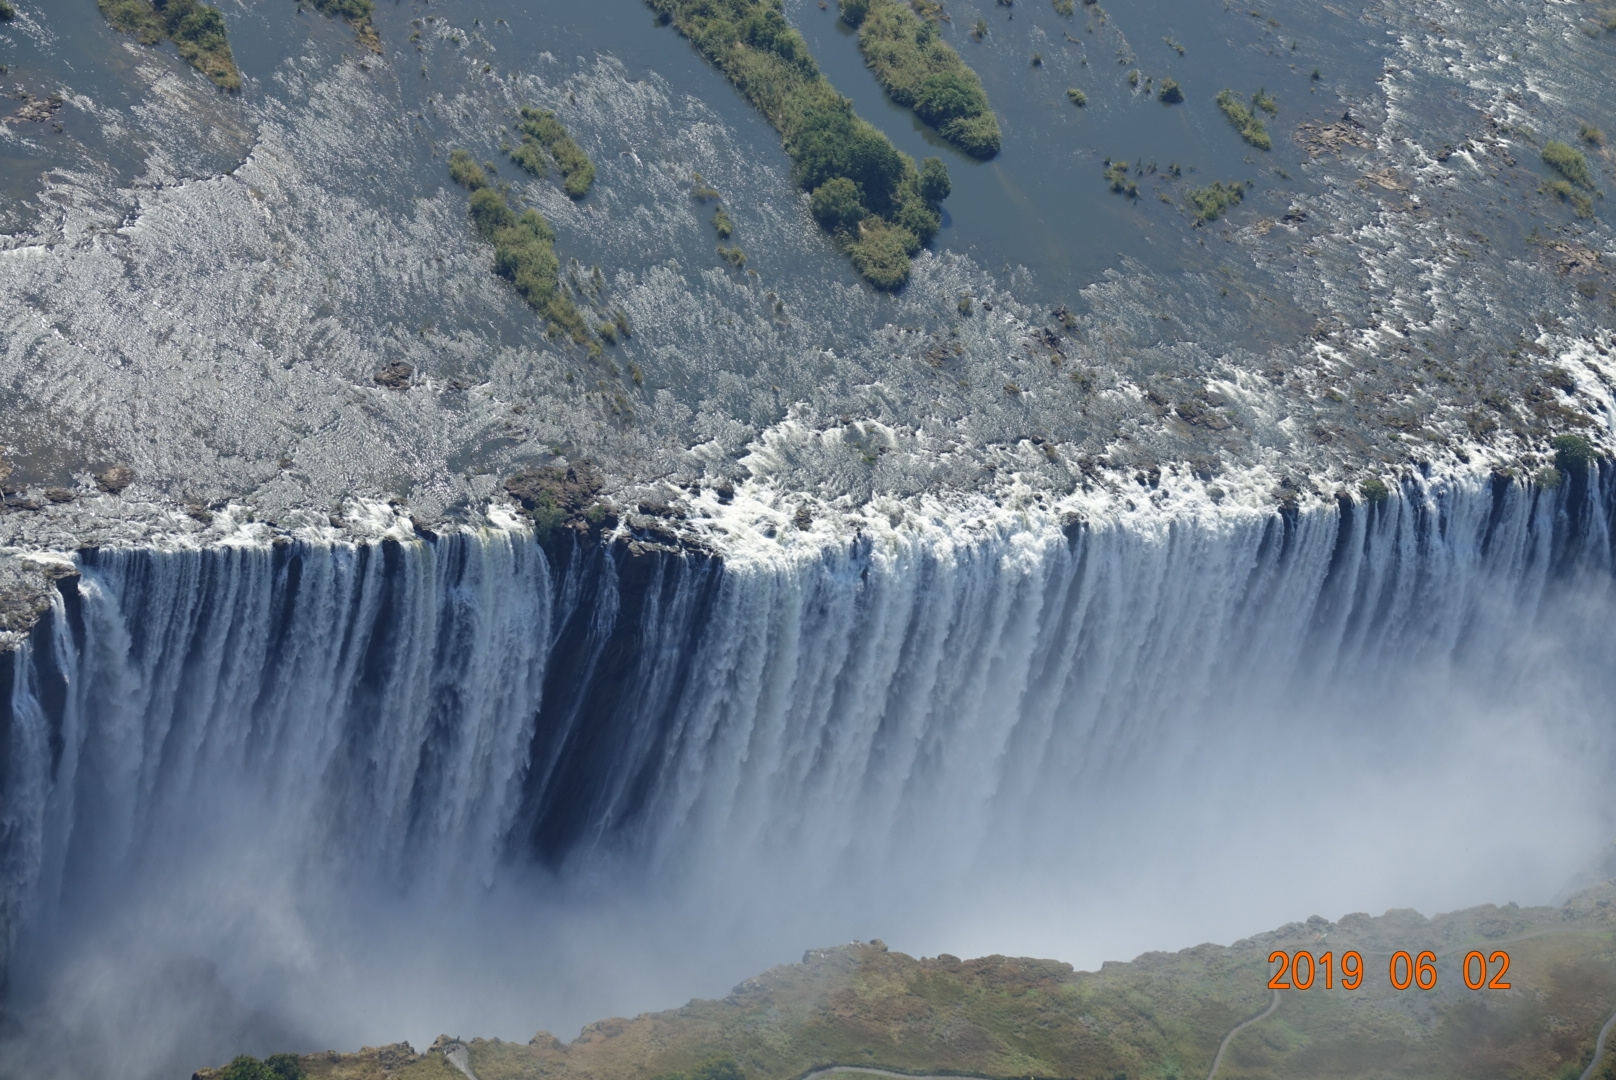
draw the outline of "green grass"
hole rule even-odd
[[[1583,153],[1567,143],[1551,139],[1542,150],[1542,160],[1559,172],[1572,183],[1589,191],[1597,190],[1593,174]]]
[[[1271,116],[1277,116],[1278,110],[1277,100],[1262,87],[1252,95],[1252,103],[1253,107],[1261,110]]]
[[[1059,14],[1063,16],[1070,17],[1074,15],[1075,11],[1075,0],[1052,0],[1054,10]]]
[[[1237,182],[1227,186],[1220,182],[1215,182],[1208,187],[1189,191],[1187,196],[1197,219],[1202,222],[1209,222],[1217,219],[1226,211],[1242,201],[1244,194],[1244,186]]]
[[[592,186],[596,173],[595,167],[587,155],[570,136],[565,127],[552,111],[523,108],[518,127],[522,137],[522,143],[509,151],[512,159],[527,171],[537,176],[545,176],[552,162],[562,177],[563,188],[571,198],[582,199]]]
[[[866,238],[848,229],[835,238],[870,282],[880,288],[895,288],[907,281],[910,256],[933,237],[940,226],[939,209],[922,191],[920,170],[879,131],[861,118],[821,73],[800,34],[786,23],[779,0],[646,0],[664,23],[670,23],[725,75],[780,133],[800,187],[811,194],[833,180],[848,180],[857,191],[861,225],[884,237],[873,249],[855,250]],[[888,228],[900,234],[903,261],[894,260],[884,234]]]
[[[999,153],[1001,131],[979,78],[942,38],[935,22],[921,18],[907,5],[894,0],[859,0],[858,5],[842,4],[842,18],[859,28],[859,44],[868,65],[895,102],[909,109],[949,140],[974,157],[988,159]]]
[[[1593,146],[1604,146],[1606,142],[1606,136],[1601,129],[1593,125],[1583,124],[1579,131],[1579,139]]]
[[[225,24],[220,10],[193,0],[97,0],[99,9],[115,29],[135,35],[144,45],[155,45],[166,39],[172,40],[182,57],[223,90],[238,91],[242,81],[228,42]]]
[[[1553,194],[1570,205],[1577,216],[1583,218],[1593,218],[1595,211],[1593,200],[1584,192],[1577,189],[1566,179],[1554,179],[1544,183],[1540,190]]]
[[[372,22],[375,0],[307,0],[316,11],[326,16],[344,18],[354,27],[356,38],[370,51],[378,53],[382,52],[379,38]]]
[[[567,332],[578,344],[591,344],[590,329],[570,298],[560,290],[560,265],[554,250],[555,233],[539,211],[530,208],[518,213],[507,193],[495,187],[485,172],[466,151],[457,149],[451,155],[449,165],[451,178],[471,192],[470,215],[477,233],[494,247],[494,271],[511,283],[528,304],[547,318],[554,332]]]
[[[1223,89],[1218,95],[1216,100],[1219,107],[1245,140],[1252,145],[1266,151],[1272,149],[1272,142],[1264,124],[1251,110],[1241,98],[1228,89]]]

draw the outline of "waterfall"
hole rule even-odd
[[[852,930],[963,952],[960,936],[1048,953],[1131,947],[1152,918],[1160,938],[1244,928],[1336,889],[1377,899],[1397,892],[1375,863],[1426,860],[1446,881],[1400,881],[1406,895],[1438,897],[1554,869],[1608,824],[1585,788],[1608,774],[1611,586],[1610,478],[1595,468],[1550,491],[1485,477],[1409,483],[1385,502],[1262,512],[991,517],[858,532],[836,547],[743,543],[718,558],[484,530],[407,543],[88,551],[25,646],[0,662],[0,881],[15,1015],[129,1057],[125,1076],[224,1050],[219,1029],[254,1044],[392,1038],[386,1020],[321,997],[379,897],[398,904],[415,943],[455,922],[499,930],[455,937],[456,963],[489,970],[531,936],[550,965],[578,962],[562,938],[586,923],[678,964],[732,935],[735,951],[701,969],[716,981]],[[220,979],[236,988],[235,1013],[183,1013],[170,1040],[137,1054],[67,1008],[61,973],[84,961],[82,942],[134,911],[141,963],[202,958],[211,974],[164,982],[180,998]],[[589,1020],[588,1008],[671,1003],[623,998],[620,982],[571,1003],[552,994],[510,1004],[511,1024]],[[245,935],[317,1008],[267,993],[218,950]],[[1266,858],[1315,843],[1335,852],[1313,887],[1255,880]],[[1399,784],[1399,806],[1376,811],[1363,785]],[[1559,840],[1532,839],[1548,806],[1561,807]],[[1253,851],[1219,840],[1236,817]],[[504,994],[534,974],[490,977]]]

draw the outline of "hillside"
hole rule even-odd
[[[303,1056],[300,1063],[310,1080],[456,1077],[443,1052],[464,1060],[478,1080],[645,1080],[689,1071],[714,1058],[733,1058],[749,1080],[790,1080],[827,1065],[858,1065],[909,1073],[956,1073],[982,1076],[1168,1080],[1204,1077],[1225,1035],[1272,1004],[1267,958],[1275,950],[1363,954],[1364,982],[1358,990],[1315,988],[1281,993],[1277,1009],[1233,1038],[1217,1074],[1225,1080],[1310,1077],[1578,1077],[1592,1059],[1599,1028],[1616,1008],[1616,888],[1608,883],[1582,893],[1560,908],[1480,907],[1428,919],[1410,910],[1344,916],[1337,924],[1316,917],[1224,947],[1207,944],[1175,953],[1152,953],[1086,973],[1058,961],[997,956],[913,958],[871,941],[815,951],[742,984],[723,1000],[696,1000],[677,1010],[592,1023],[569,1045],[542,1031],[525,1045],[494,1040],[442,1040],[421,1056],[404,1046]],[[1431,991],[1392,989],[1386,965],[1398,949],[1436,953],[1437,984]],[[1508,990],[1467,990],[1458,966],[1470,949],[1509,953]],[[1606,1058],[1597,1077],[1616,1077],[1616,1063]]]

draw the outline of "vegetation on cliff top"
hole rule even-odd
[[[326,16],[344,18],[353,26],[356,38],[365,48],[377,53],[382,51],[379,37],[372,22],[375,0],[308,0],[315,10]]]
[[[894,0],[839,0],[842,19],[859,30],[858,41],[867,63],[894,101],[910,110],[972,156],[985,159],[995,156],[1001,147],[1001,131],[979,78],[941,37],[936,21],[919,17],[909,6]]]
[[[543,177],[547,173],[552,162],[561,176],[564,190],[571,198],[580,199],[587,194],[595,178],[596,170],[591,160],[572,138],[556,115],[552,111],[523,107],[519,127],[522,138],[521,144],[509,150],[510,157],[530,174]]]
[[[121,31],[133,34],[145,45],[157,45],[166,38],[172,40],[181,55],[219,87],[232,91],[241,89],[242,81],[230,48],[222,15],[219,9],[193,0],[97,0],[99,8],[112,26]]]
[[[1270,951],[1360,951],[1366,976],[1360,989],[1283,990],[1278,1009],[1230,1042],[1222,1075],[1260,1080],[1299,1076],[1374,1076],[1390,1080],[1457,1080],[1479,1076],[1575,1077],[1591,1060],[1599,1027],[1616,1007],[1616,886],[1607,883],[1580,894],[1562,908],[1481,907],[1428,919],[1408,910],[1299,923],[1226,947],[1206,945],[1081,972],[1062,962],[998,956],[966,961],[945,954],[925,960],[890,952],[879,941],[818,951],[741,984],[724,1000],[696,1000],[677,1010],[591,1024],[569,1045],[542,1031],[526,1045],[479,1039],[469,1043],[470,1066],[481,1080],[787,1080],[828,1064],[993,1077],[1164,1080],[1204,1076],[1225,1034],[1269,1005]],[[382,1080],[384,1073],[396,1080],[430,1080],[447,1061],[402,1047],[299,1059],[310,1080]],[[1459,966],[1470,949],[1509,951],[1511,992],[1466,990]],[[1433,992],[1392,990],[1386,970],[1393,951],[1434,951],[1439,982]]]
[[[664,22],[670,22],[711,62],[719,68],[780,133],[802,189],[813,194],[832,181],[846,180],[857,194],[858,222],[848,226],[853,210],[820,221],[867,279],[881,289],[895,289],[907,281],[910,259],[934,236],[941,222],[937,200],[929,198],[913,160],[899,152],[885,135],[855,114],[849,101],[841,96],[819,70],[800,34],[786,23],[779,0],[647,0]]]

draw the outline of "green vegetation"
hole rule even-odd
[[[1184,46],[1172,38],[1164,37],[1162,40],[1180,56],[1184,56],[1186,51]]]
[[[1077,88],[1068,88],[1067,95],[1070,101],[1075,105],[1079,107],[1086,107],[1087,99],[1085,92]]]
[[[1277,100],[1262,87],[1252,95],[1253,107],[1260,109],[1270,116],[1277,116],[1278,110]]]
[[[1175,104],[1183,102],[1184,98],[1180,85],[1174,80],[1166,77],[1160,85],[1157,96],[1163,103]]]
[[[974,24],[970,33],[974,40],[980,41],[984,39],[989,29],[988,25],[984,19],[979,17]]]
[[[1477,1077],[1576,1078],[1592,1059],[1597,1032],[1616,1006],[1616,887],[1606,883],[1578,895],[1562,908],[1488,906],[1426,918],[1408,909],[1300,923],[1227,947],[1205,944],[1174,953],[1156,952],[1087,973],[1057,961],[999,956],[911,958],[875,942],[811,950],[802,960],[747,980],[724,1000],[695,1000],[677,1009],[590,1024],[570,1046],[542,1032],[524,1044],[474,1038],[468,1045],[470,1070],[481,1080],[764,1080],[786,1080],[835,1063],[921,1075],[1156,1080],[1204,1078],[1224,1036],[1269,1007],[1270,951],[1359,952],[1366,977],[1359,989],[1285,989],[1274,1012],[1234,1037],[1218,1075],[1243,1080],[1376,1077],[1380,1080],[1472,1080]],[[455,1075],[440,1053],[417,1055],[400,1046],[348,1055],[314,1054],[302,1059],[310,1080],[448,1080]],[[1395,991],[1386,974],[1393,950],[1434,951],[1441,981],[1437,993]],[[1507,949],[1512,992],[1464,990],[1459,967],[1470,949],[1489,955]],[[577,495],[550,502],[581,524],[594,495],[578,484]],[[1388,487],[1378,479],[1363,484],[1366,501]],[[875,1080],[852,1071],[840,1080]]]
[[[514,162],[535,176],[546,176],[552,162],[562,177],[563,188],[571,198],[580,199],[587,194],[595,179],[595,167],[587,155],[570,136],[565,127],[552,111],[523,107],[518,128],[522,137],[521,144],[507,151]]]
[[[495,246],[494,272],[510,281],[529,304],[547,317],[553,330],[566,330],[578,344],[590,343],[588,327],[570,298],[559,290],[560,268],[554,249],[555,234],[540,212],[530,208],[519,214],[505,191],[495,188],[484,171],[466,151],[455,149],[449,163],[451,178],[471,192],[470,214],[478,234]]]
[[[8,0],[0,0],[0,21],[10,21],[16,17],[16,10]]]
[[[1593,146],[1604,146],[1606,142],[1606,136],[1600,128],[1583,123],[1579,131],[1579,139]]]
[[[847,180],[853,187],[864,215],[855,224],[826,226],[839,246],[875,286],[894,289],[908,280],[909,260],[940,228],[939,207],[922,193],[920,170],[880,132],[854,113],[851,106],[821,74],[800,35],[785,22],[779,0],[647,0],[665,23],[672,23],[780,132],[802,189],[813,194],[834,180]],[[893,256],[895,247],[903,253],[901,261]]]
[[[219,9],[191,0],[96,0],[100,10],[114,28],[135,35],[142,44],[155,45],[166,39],[172,40],[182,57],[220,88],[232,91],[240,90],[242,81],[231,52],[222,15]]]
[[[1075,0],[1052,0],[1054,10],[1059,14],[1063,16],[1070,17],[1074,15],[1075,11]]]
[[[1551,139],[1542,150],[1542,160],[1558,171],[1570,182],[1590,191],[1596,190],[1595,179],[1583,153],[1567,143]]]
[[[375,0],[308,0],[315,10],[329,17],[345,19],[353,26],[357,40],[366,48],[375,53],[382,52],[379,37],[372,22]]]
[[[1227,210],[1240,203],[1244,195],[1244,186],[1237,182],[1227,186],[1220,182],[1215,182],[1208,187],[1189,191],[1187,196],[1194,210],[1196,218],[1202,222],[1209,222],[1217,219]]]
[[[1573,474],[1581,474],[1597,459],[1596,449],[1590,441],[1582,436],[1574,434],[1564,434],[1554,438],[1552,444],[1556,452],[1555,462],[1560,470]]]
[[[304,1080],[306,1073],[295,1054],[277,1053],[262,1061],[249,1056],[239,1056],[219,1072],[219,1080]]]
[[[1130,162],[1123,160],[1114,161],[1106,159],[1104,174],[1113,192],[1125,194],[1131,198],[1137,198],[1139,194],[1137,183],[1129,178]]]
[[[1228,89],[1223,89],[1216,98],[1219,107],[1248,143],[1266,151],[1272,149],[1272,142],[1264,124],[1251,110],[1240,97]]]
[[[1571,205],[1575,214],[1582,218],[1593,218],[1595,210],[1593,200],[1585,193],[1574,188],[1568,180],[1556,179],[1545,182],[1540,190],[1554,194]]]
[[[732,220],[720,205],[716,210],[711,222],[719,239],[727,239],[731,237],[734,231],[734,225]]]
[[[1001,131],[979,78],[940,36],[936,23],[919,17],[900,0],[842,0],[842,19],[859,28],[859,44],[867,63],[894,101],[912,110],[946,138],[976,158],[991,158],[1000,151]]]
[[[745,1080],[745,1075],[733,1058],[723,1057],[715,1057],[707,1060],[687,1072],[676,1072],[664,1074],[654,1080]]]
[[[1387,484],[1378,477],[1370,477],[1360,483],[1359,488],[1360,494],[1367,503],[1377,503],[1386,501],[1390,495],[1390,490]]]

